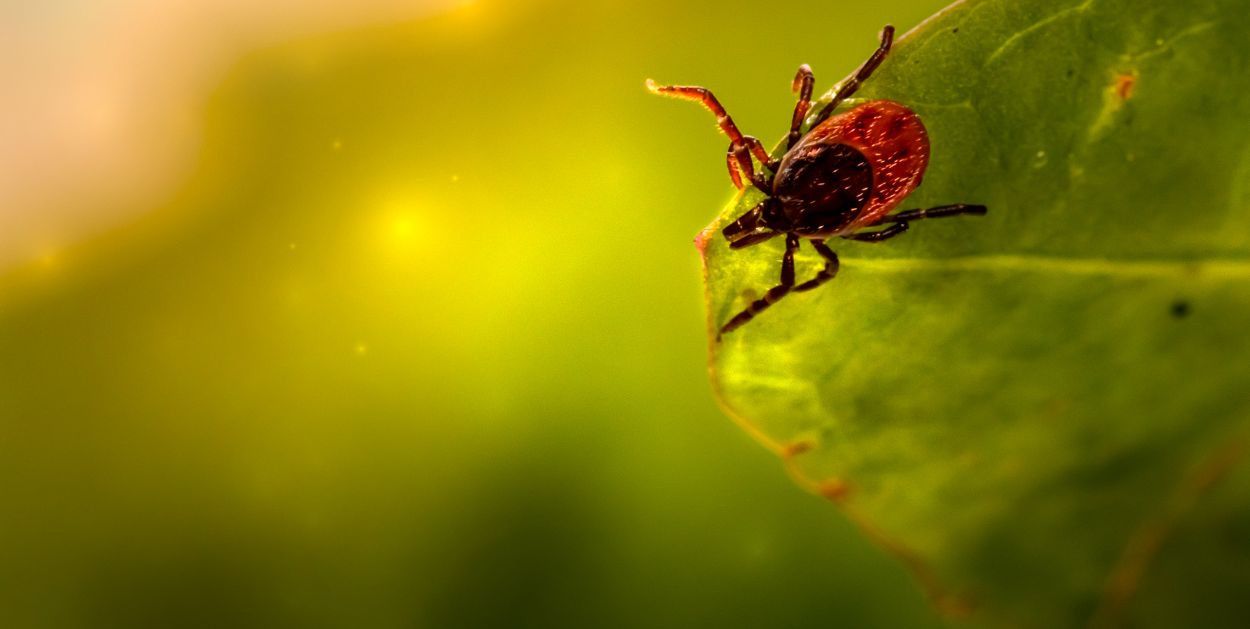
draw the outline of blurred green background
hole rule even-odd
[[[794,3],[485,1],[422,19],[312,37],[249,53],[212,94],[194,174],[168,199],[127,224],[3,275],[0,293],[0,626],[13,627],[935,627],[941,624],[899,562],[870,545],[831,505],[796,488],[775,458],[719,413],[708,387],[699,265],[691,239],[731,195],[723,160],[726,143],[705,110],[646,94],[643,79],[712,86],[744,130],[771,142],[784,134],[793,102],[788,83],[800,62],[813,64],[821,92],[853,69],[874,46],[882,23],[909,28],[943,5],[932,0]]]

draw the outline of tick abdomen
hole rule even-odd
[[[818,125],[800,140],[786,157],[822,145],[846,145],[861,154],[869,162],[871,173],[871,189],[867,199],[844,229],[852,229],[871,224],[895,207],[920,184],[929,159],[929,144],[927,131],[917,115],[903,104],[887,100],[878,100],[864,103],[846,112],[832,116]],[[781,170],[785,169],[787,160],[783,160]]]

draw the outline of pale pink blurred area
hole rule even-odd
[[[0,2],[0,206],[0,271],[26,261],[55,258],[58,251],[86,236],[160,205],[191,172],[200,141],[205,101],[232,65],[248,51],[292,38],[414,18],[466,4],[461,0],[7,0]]]

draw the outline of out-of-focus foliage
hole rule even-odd
[[[727,406],[779,453],[802,481],[830,496],[912,566],[944,608],[996,625],[1019,627],[1134,626],[1239,626],[1245,622],[1250,574],[1250,505],[1244,461],[1250,426],[1250,127],[1250,9],[1244,1],[1154,2],[1143,0],[978,0],[956,5],[906,37],[859,96],[896,99],[913,107],[928,125],[933,143],[932,167],[909,208],[963,202],[988,204],[989,216],[921,222],[887,245],[842,243],[842,275],[821,290],[789,297],[713,348],[714,377]],[[713,222],[707,255],[710,331],[776,281],[781,243],[731,252],[716,231],[759,200],[748,192]],[[802,258],[800,281],[820,266],[813,253]]]
[[[850,8],[826,2],[726,7],[718,2],[492,2],[485,0],[427,21],[361,30],[256,52],[240,64],[209,106],[196,177],[146,219],[81,246],[62,249],[0,280],[0,625],[7,628],[384,627],[934,627],[939,623],[904,570],[861,538],[824,502],[804,494],[717,410],[706,379],[698,264],[691,240],[726,194],[722,141],[703,112],[654,98],[642,88],[646,76],[714,85],[744,125],[764,135],[787,127],[793,69],[805,61],[833,75],[854,67],[884,20],[913,25],[943,2],[900,0]],[[769,55],[737,42],[768,42]]]

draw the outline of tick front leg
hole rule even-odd
[[[742,180],[740,173],[740,168],[736,148],[738,146],[731,142],[728,149],[726,157],[726,163],[729,174],[734,185],[738,190],[742,190],[744,186]]]
[[[753,136],[745,135],[744,142],[752,155],[770,170],[775,173],[780,163],[780,159],[774,159],[768,152],[760,140]]]
[[[785,252],[783,256],[780,283],[772,288],[761,298],[750,303],[747,308],[733,317],[720,328],[717,337],[717,341],[724,335],[747,323],[764,310],[778,301],[792,290],[795,284],[794,255],[800,245],[797,235],[787,234]]]
[[[741,143],[730,143],[727,154],[727,163],[732,181],[739,190],[743,189],[742,180],[743,176],[758,189],[766,194],[771,195],[772,184],[771,177],[767,179],[756,173],[747,146]],[[754,139],[747,135],[746,139]]]
[[[881,33],[879,47],[859,69],[841,85],[829,103],[824,106],[818,115],[814,124],[818,124],[829,116],[840,103],[854,94],[863,82],[867,80],[882,62],[890,51],[894,35],[894,26],[886,25]]]
[[[757,139],[742,134],[731,117],[710,90],[696,86],[660,86],[647,78],[645,85],[653,93],[698,102],[715,115],[719,127],[731,140],[730,154],[736,155],[735,147],[741,147],[753,154],[765,165],[772,166],[772,160],[763,146]],[[772,193],[762,179],[756,178],[748,156],[747,160],[737,159],[740,170],[758,187],[766,193]],[[731,167],[731,179],[735,175]]]

